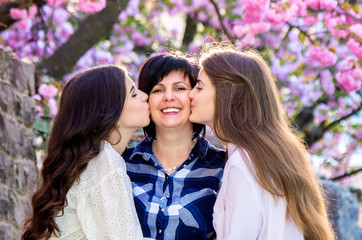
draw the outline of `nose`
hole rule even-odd
[[[143,102],[146,102],[148,98],[148,95],[142,91],[140,90],[139,90],[141,94],[141,98]]]
[[[164,101],[170,101],[174,100],[174,94],[172,90],[170,89],[166,89],[164,95]]]

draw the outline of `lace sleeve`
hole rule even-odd
[[[92,186],[89,186],[88,190],[80,199],[77,209],[78,217],[83,230],[88,240],[103,239],[143,239],[142,234],[136,211],[134,205],[131,184],[129,178],[124,169],[118,168],[113,170],[99,181],[98,183]]]

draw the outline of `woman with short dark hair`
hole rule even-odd
[[[190,109],[189,92],[196,83],[198,68],[191,60],[182,55],[171,53],[163,53],[154,56],[147,60],[142,66],[139,74],[138,83],[140,89],[149,95],[149,101],[151,117],[151,123],[144,130],[147,138],[133,148],[131,148],[123,155],[126,161],[128,174],[132,182],[135,205],[141,225],[144,237],[161,240],[165,239],[208,239],[216,236],[212,224],[212,210],[222,175],[225,155],[223,151],[212,146],[200,134],[205,126],[200,124],[193,124],[189,121]]]
[[[145,126],[149,123],[149,107],[146,101],[148,96],[136,88],[133,82],[129,77],[125,68],[114,65],[104,65],[81,72],[66,83],[61,95],[59,110],[55,118],[49,140],[46,157],[41,168],[42,182],[40,188],[32,195],[32,216],[24,223],[25,230],[22,240],[57,239],[86,239],[90,240],[109,239],[142,239],[141,229],[137,217],[133,201],[131,183],[126,173],[125,163],[121,155],[135,130]]]

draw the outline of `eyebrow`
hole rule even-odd
[[[202,80],[198,79],[197,82],[203,84],[205,87],[205,85]]]
[[[132,86],[129,92],[131,93],[135,88],[135,86]]]
[[[180,84],[180,83],[188,86],[189,87],[190,87],[188,83],[187,85],[187,83],[182,81],[179,81],[172,84],[173,85]],[[161,83],[157,83],[155,86],[159,85],[160,86],[165,86]]]

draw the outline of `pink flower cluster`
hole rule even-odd
[[[88,14],[93,14],[97,12],[99,12],[105,8],[106,4],[106,0],[79,0],[78,3],[79,8],[84,12]]]
[[[307,5],[311,7],[312,9],[317,10],[321,9],[332,10],[337,6],[338,2],[335,0],[306,0]]]
[[[358,58],[362,59],[362,42],[357,42],[355,39],[351,38],[347,41],[348,48],[349,47],[352,51]]]
[[[362,75],[362,69],[359,65],[358,62],[353,59],[347,59],[339,63],[338,70],[340,71],[336,74],[336,78],[338,85],[342,87],[346,92],[350,92],[357,91],[361,89]]]
[[[335,64],[337,60],[337,58],[336,54],[327,49],[323,49],[322,47],[318,46],[313,46],[309,51],[309,57],[314,60],[318,62],[321,66],[325,67],[330,66]]]
[[[322,87],[324,91],[327,95],[332,96],[334,94],[335,90],[335,86],[333,82],[333,77],[329,70],[325,70],[321,72],[320,77]]]
[[[63,4],[65,1],[66,0],[46,0],[48,5],[53,8],[56,8]]]
[[[335,13],[329,13],[325,14],[324,21],[328,29],[331,33],[333,35],[336,37],[340,37],[342,38],[346,37],[349,33],[349,31],[347,27],[349,23],[350,24],[354,23],[352,22],[343,14],[341,14],[339,15],[334,12]]]
[[[10,11],[10,16],[14,19],[18,20],[14,25],[14,27],[23,30],[30,30],[32,22],[32,20],[35,16],[37,12],[37,7],[34,5],[32,5],[29,9],[28,11],[25,9],[11,8]]]
[[[244,8],[244,14],[242,15],[242,19],[247,23],[259,22],[263,19],[264,15],[264,14],[268,8],[270,1],[271,0],[246,0],[242,1]]]
[[[57,88],[53,85],[44,84],[44,83],[40,85],[38,89],[38,92],[43,98],[48,99],[54,98],[57,94],[58,92],[58,88]]]
[[[297,15],[298,9],[297,5],[293,4],[291,5],[287,8],[285,3],[281,2],[282,3],[272,3],[270,10],[266,13],[266,18],[271,24],[275,24],[275,25],[287,22]]]

